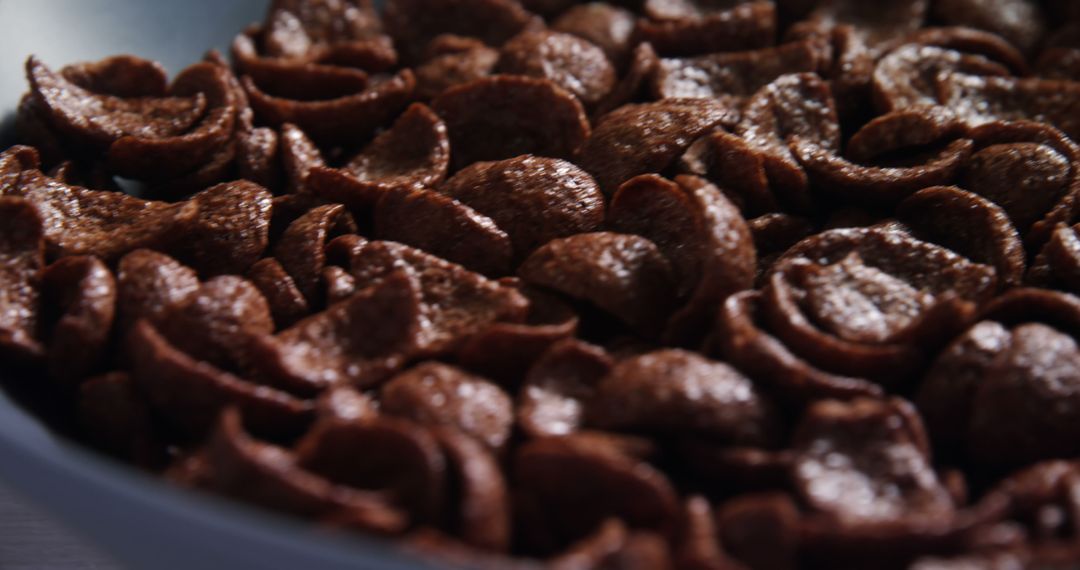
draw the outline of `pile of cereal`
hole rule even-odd
[[[21,143],[0,155],[0,353],[78,421],[87,442],[172,481],[349,531],[392,537],[407,549],[457,563],[568,569],[1074,568],[1080,558],[1080,347],[1080,45],[1080,3],[1069,0],[648,0],[581,3],[564,0],[389,0],[377,11],[370,0],[275,0],[265,20],[235,37],[230,62],[213,52],[169,81],[159,64],[127,55],[55,69],[31,56],[17,123]]]

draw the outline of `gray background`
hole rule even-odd
[[[86,540],[56,521],[52,517],[11,490],[0,485],[0,570],[15,570],[61,569],[66,570],[119,570],[121,566]]]

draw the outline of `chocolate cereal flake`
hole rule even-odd
[[[457,170],[478,161],[496,160],[527,154],[564,159],[574,157],[590,135],[590,126],[580,102],[571,94],[549,80],[520,76],[493,76],[447,89],[432,102],[432,107],[446,123],[452,150],[451,163]],[[523,108],[546,109],[543,115],[524,115],[517,112]]]
[[[40,295],[38,272],[42,270],[45,263],[45,245],[41,218],[32,204],[20,198],[0,197],[0,210],[6,223],[0,235],[0,253],[4,260],[0,277],[3,281],[3,302],[0,309],[0,346],[9,357],[22,358],[35,358],[43,355],[44,348],[38,339],[40,320],[38,306]]]
[[[604,199],[592,177],[581,169],[567,161],[528,155],[524,155],[506,160],[475,163],[460,171],[440,187],[439,191],[471,207],[480,213],[490,217],[498,227],[507,233],[513,243],[515,256],[520,259],[551,240],[597,230],[604,219]]]
[[[54,67],[31,55],[13,121],[17,145],[0,152],[0,350],[18,400],[47,405],[50,426],[173,483],[301,518],[333,532],[383,537],[430,566],[623,570],[1072,568],[1080,558],[1080,250],[1080,10],[1069,0],[273,0],[262,21],[235,32],[229,61],[215,49],[171,78],[162,65],[130,54]]]
[[[455,367],[434,362],[420,364],[394,377],[380,388],[381,411],[388,415],[404,417],[422,425],[448,426],[474,438],[495,450],[502,448],[508,439],[513,419],[511,399],[498,386],[482,378],[471,375]]]
[[[46,317],[52,321],[47,324],[47,346],[50,374],[59,381],[70,384],[83,380],[101,365],[110,339],[116,314],[117,286],[111,271],[98,259],[87,256],[72,256],[63,258],[49,265],[40,273],[42,305]]]
[[[583,234],[551,241],[529,256],[519,268],[519,274],[527,283],[556,290],[572,297],[590,302],[612,314],[643,335],[657,335],[660,327],[669,315],[673,305],[673,281],[670,265],[653,242],[639,236],[604,232]]]

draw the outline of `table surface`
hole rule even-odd
[[[51,517],[10,490],[0,485],[0,570],[120,570],[120,566],[103,553],[66,528],[54,521]]]

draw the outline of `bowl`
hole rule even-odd
[[[6,484],[98,544],[126,567],[168,570],[257,568],[269,570],[307,568],[336,569],[413,569],[429,567],[386,542],[360,536],[335,536],[293,519],[177,488],[85,449],[50,428],[10,391],[0,390],[0,476]],[[162,62],[172,74],[200,58],[211,46],[226,51],[232,37],[248,24],[262,19],[268,3],[264,0],[185,0],[181,2],[148,2],[141,0],[47,0],[0,2],[0,20],[9,23],[0,41],[0,106],[4,146],[12,141],[12,115],[20,97],[27,88],[23,68],[27,56],[35,54],[54,67],[116,54],[131,53]],[[9,388],[34,379],[8,377],[3,384]]]

